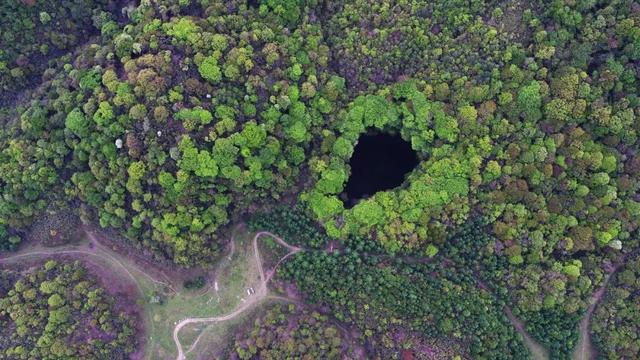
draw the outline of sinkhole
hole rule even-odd
[[[410,143],[401,138],[400,134],[380,133],[374,133],[370,132],[360,136],[350,161],[351,173],[341,198],[347,208],[351,208],[361,199],[369,197],[377,192],[392,189],[402,185],[407,175],[418,165],[419,161],[417,154],[411,147]]]

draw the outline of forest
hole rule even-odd
[[[50,260],[41,266],[33,268],[25,273],[9,270],[0,270],[0,342],[0,359],[128,359],[137,347],[136,340],[136,319],[131,315],[116,308],[116,300],[97,284],[96,280],[79,262],[65,263]]]
[[[124,238],[127,245],[156,261],[167,260],[182,268],[213,268],[228,246],[232,228],[244,223],[251,232],[269,231],[301,249],[281,264],[274,281],[295,287],[302,297],[295,304],[274,306],[236,334],[227,356],[244,359],[291,357],[409,359],[422,358],[522,359],[532,357],[523,332],[542,345],[553,359],[570,359],[580,340],[579,322],[586,317],[594,352],[606,359],[640,359],[638,332],[640,224],[640,3],[632,0],[333,0],[62,0],[4,0],[0,7],[0,251],[10,253],[28,245],[33,224],[51,211],[66,211],[91,224]],[[112,299],[76,264],[49,263],[32,272],[2,271],[0,286],[0,350],[6,358],[104,358],[110,353],[127,358],[134,350],[132,318],[116,314]],[[347,189],[361,138],[385,133],[410,147],[415,164],[397,186],[352,198]],[[76,332],[90,324],[99,342],[85,348]]]
[[[240,359],[250,359],[254,358],[269,359],[293,358],[300,359],[334,359],[347,354],[349,349],[344,346],[339,329],[329,323],[327,317],[315,312],[298,309],[292,304],[285,308],[280,305],[268,310],[264,315],[255,321],[253,329],[247,334],[241,332],[235,342],[235,353],[229,356],[236,356]]]

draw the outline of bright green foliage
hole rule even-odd
[[[142,179],[145,175],[145,166],[143,162],[139,161],[138,162],[134,162],[130,164],[127,173],[128,171],[129,178],[134,180],[138,180]]]
[[[206,57],[198,67],[199,72],[202,77],[212,83],[218,83],[222,78],[222,73],[220,68],[218,64],[218,57],[214,55]]]
[[[87,136],[89,128],[88,127],[89,125],[86,118],[80,109],[75,108],[68,114],[66,118],[65,123],[66,128],[72,131],[72,132],[80,137]]]
[[[564,266],[563,271],[565,274],[571,277],[576,278],[580,276],[580,267],[574,264],[569,264]]]
[[[438,248],[431,244],[429,244],[426,249],[425,254],[426,256],[430,258],[434,256],[438,253]]]
[[[337,194],[342,191],[343,185],[346,181],[347,177],[346,173],[344,169],[339,168],[337,169],[330,169],[323,172],[320,180],[318,181],[317,188],[319,191],[325,194]]]
[[[326,222],[327,218],[338,211],[337,198],[320,196],[314,192],[308,199],[313,213],[318,215],[332,236],[339,237],[364,233],[375,233],[378,241],[389,251],[425,249],[427,240],[433,230],[441,236],[446,224],[437,222],[426,227],[420,222],[424,214],[438,214],[437,220],[457,222],[466,219],[471,170],[468,162],[455,160],[448,156],[448,151],[444,146],[442,152],[433,151],[433,160],[414,174],[408,188],[381,194],[372,200],[361,202],[351,209],[344,210],[342,215],[345,225],[339,228],[335,226],[335,221]],[[403,115],[401,135],[410,137],[413,145],[420,144],[420,148],[432,142],[434,131],[427,126],[429,117],[433,117],[433,126],[438,137],[448,142],[455,142],[459,133],[457,120],[445,112],[441,103],[429,103],[413,81],[406,81],[395,86],[393,90],[399,101],[392,102],[380,96],[359,96],[353,103],[338,127],[342,133],[333,143],[331,157],[341,158],[346,161],[353,151],[353,145],[360,134],[366,131],[367,127],[374,127],[383,130],[392,129],[400,124],[398,112]],[[343,161],[333,161],[330,166],[320,169],[314,190],[323,194],[340,194],[347,179]],[[441,210],[446,207],[457,214],[443,214]]]
[[[483,177],[485,181],[492,181],[500,177],[501,173],[501,168],[500,164],[496,161],[494,160],[490,160],[487,164],[485,168],[485,170],[483,174]]]
[[[459,117],[466,123],[468,123],[473,124],[477,119],[478,114],[476,109],[474,106],[468,105],[464,105],[466,106],[461,106],[458,110],[459,113]]]
[[[254,123],[247,123],[241,133],[246,141],[246,146],[253,148],[257,148],[263,145],[267,135],[264,127],[257,125]]]
[[[341,137],[337,138],[333,146],[333,152],[338,156],[344,159],[348,159],[352,155],[354,150],[354,146],[345,138],[344,137]]]
[[[124,33],[120,33],[115,39],[115,44],[116,54],[120,59],[131,56],[133,50],[134,40],[131,35]]]
[[[458,124],[455,118],[448,116],[443,113],[437,112],[434,121],[435,122],[434,127],[436,135],[440,138],[449,142],[455,142],[457,138],[459,132],[458,128]]]
[[[218,167],[216,162],[211,156],[209,152],[205,150],[201,150],[198,154],[197,158],[198,166],[195,172],[196,175],[202,177],[215,178],[218,173]]]
[[[192,20],[186,17],[182,17],[178,20],[164,25],[165,30],[167,34],[174,37],[179,40],[186,41],[190,43],[195,43],[199,39],[201,30]]]
[[[184,122],[185,127],[188,129],[194,129],[202,125],[206,125],[210,123],[213,119],[213,115],[209,111],[204,109],[201,107],[196,107],[192,109],[182,109],[175,114],[175,118]]]
[[[287,136],[295,142],[300,142],[304,141],[307,137],[307,131],[306,127],[303,122],[299,121],[296,121],[286,130]]]
[[[102,101],[99,105],[98,110],[94,113],[93,118],[97,125],[103,127],[107,126],[114,118],[113,108],[110,103],[106,101]]]
[[[368,227],[373,226],[380,223],[384,220],[385,216],[384,209],[376,202],[372,200],[366,200],[358,203],[353,209],[353,215],[356,221]]]
[[[54,310],[59,308],[64,305],[64,299],[57,293],[50,296],[47,301],[49,308],[53,309]]]
[[[218,51],[222,52],[223,51],[227,48],[228,44],[228,40],[227,39],[224,35],[220,34],[214,34],[212,37],[211,41],[211,45],[214,51]]]
[[[99,70],[94,69],[87,72],[83,75],[79,82],[80,88],[84,89],[93,90],[101,84],[101,80],[102,76]]]
[[[542,116],[541,108],[542,102],[540,91],[540,85],[537,81],[533,81],[528,85],[523,87],[518,91],[517,101],[520,111],[524,113],[528,120],[535,121],[539,120]]]
[[[334,196],[327,196],[317,192],[313,192],[308,195],[308,199],[309,205],[312,211],[317,217],[318,219],[323,220],[330,218],[343,211],[344,206],[342,202],[338,198]]]
[[[239,221],[243,212],[299,199],[307,213],[335,239],[335,252],[357,237],[359,246],[385,252],[372,267],[386,267],[404,257],[419,264],[427,255],[451,258],[449,278],[475,298],[470,279],[476,272],[525,323],[531,322],[536,337],[552,342],[554,357],[569,354],[576,314],[582,314],[607,272],[637,252],[640,178],[637,61],[640,57],[637,5],[631,1],[564,1],[509,4],[474,0],[435,1],[427,3],[353,0],[233,2],[156,0],[125,15],[108,13],[107,0],[49,2],[11,0],[2,2],[0,32],[0,170],[0,249],[14,249],[30,230],[31,222],[60,207],[80,213],[86,221],[112,229],[134,245],[183,265],[208,264],[228,240],[226,224]],[[373,194],[358,205],[341,194],[350,174],[348,164],[358,138],[369,131],[396,134],[411,144],[420,162],[399,187]],[[483,357],[465,349],[505,344],[498,335],[478,346],[455,330],[457,323],[483,323],[479,316],[428,324],[447,333],[443,338],[424,340],[423,330],[396,324],[397,312],[380,315],[394,328],[383,334],[372,324],[361,333],[383,352],[363,357],[390,359],[411,355],[401,351],[445,344],[454,352],[433,355],[445,358]],[[599,345],[607,357],[639,358],[629,335],[635,333],[631,294],[639,288],[625,272],[625,286],[617,286],[615,301],[599,319],[609,336]],[[487,219],[481,241],[470,235],[450,239],[475,214]],[[355,284],[372,284],[365,275],[356,281],[332,272],[321,286],[343,286],[333,296],[351,300],[339,291]],[[453,294],[461,288],[444,284],[429,290]],[[483,256],[448,246],[452,240],[461,242]],[[500,345],[504,356],[523,357],[514,348]],[[347,315],[371,314],[370,309],[354,308]],[[433,308],[460,314],[458,306]],[[52,318],[63,321],[66,314],[57,311]],[[386,349],[398,340],[403,349]],[[394,277],[376,284],[383,289]],[[24,353],[19,357],[48,358]]]

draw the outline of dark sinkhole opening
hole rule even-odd
[[[350,161],[351,173],[344,191],[341,196],[346,208],[351,208],[361,199],[371,196],[377,192],[392,189],[402,185],[407,175],[418,165],[419,161],[417,154],[411,147],[410,143],[401,138],[400,134],[380,133],[361,134]]]

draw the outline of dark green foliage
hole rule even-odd
[[[520,314],[521,318],[525,323],[525,327],[528,333],[546,347],[549,351],[550,357],[554,359],[572,359],[572,355],[577,344],[578,336],[578,325],[583,313],[567,314],[561,309],[554,308],[552,309],[545,309],[538,312],[524,313]]]
[[[250,230],[255,232],[260,231],[268,231],[279,236],[289,243],[312,248],[321,248],[325,246],[328,240],[326,235],[320,230],[315,222],[305,214],[303,210],[297,206],[277,206],[272,208],[267,212],[260,213],[253,215],[247,223]]]
[[[373,2],[362,0],[350,1],[332,1],[327,5],[330,15],[326,25],[329,41],[335,54],[336,70],[346,79],[351,91],[365,91],[378,85],[393,83],[403,76],[414,77],[427,80],[436,84],[462,74],[473,79],[489,79],[493,68],[504,66],[504,58],[492,52],[493,47],[503,50],[508,46],[521,47],[519,43],[512,43],[508,30],[496,32],[489,43],[486,34],[490,31],[486,22],[476,21],[478,17],[491,13],[493,3],[473,0],[436,1],[432,2],[410,1],[399,3],[388,1]]]
[[[338,320],[354,325],[365,335],[365,339],[381,349],[389,346],[381,342],[381,337],[391,329],[388,319],[392,317],[403,326],[419,332],[429,338],[460,334],[462,343],[467,344],[467,351],[474,356],[493,358],[524,358],[528,356],[521,339],[509,323],[502,311],[502,306],[488,293],[478,288],[470,274],[451,272],[441,264],[408,264],[401,261],[390,264],[383,261],[377,256],[349,251],[342,254],[335,253],[331,255],[323,252],[307,252],[297,255],[283,267],[280,275],[295,282],[311,302],[329,306]]]
[[[335,255],[299,255],[286,275],[304,285],[304,291],[365,332],[376,344],[394,342],[390,333],[402,327],[432,338],[437,330],[470,345],[468,356],[484,353],[497,357],[520,353],[499,307],[510,305],[540,341],[547,341],[554,355],[566,357],[574,343],[576,316],[587,308],[590,295],[603,281],[605,269],[638,248],[640,169],[638,62],[640,58],[639,7],[634,1],[484,1],[480,0],[420,1],[306,1],[280,0],[178,1],[158,0],[109,15],[106,1],[7,1],[0,5],[2,19],[0,41],[0,94],[5,107],[0,110],[0,249],[16,249],[34,219],[53,206],[81,209],[84,216],[181,265],[206,264],[229,238],[219,231],[254,209],[280,205],[297,197],[304,209],[279,209],[251,220],[252,230],[269,230],[306,248],[324,248],[330,238]],[[349,161],[358,138],[368,130],[399,133],[419,155],[420,163],[400,188],[377,193],[347,209],[339,197],[350,174]],[[631,335],[637,285],[626,271],[624,285],[617,284],[607,304],[611,312],[596,314],[601,321],[595,341],[610,357],[639,357]],[[445,315],[430,313],[416,298],[423,300]],[[38,86],[33,91],[18,93],[28,82]],[[430,260],[444,269],[415,265]],[[327,237],[318,233],[315,221],[326,229]],[[464,314],[463,307],[486,315]],[[400,316],[402,325],[387,326]]]
[[[199,289],[203,288],[206,284],[206,279],[202,276],[198,276],[194,278],[184,281],[184,285],[183,283],[184,288],[189,289]]]
[[[495,254],[495,239],[488,233],[486,221],[484,221],[480,218],[475,218],[465,224],[449,238],[438,254],[443,257],[451,261],[451,266],[454,266],[459,272],[464,273],[470,271],[474,274],[475,280],[489,287],[499,301],[509,303],[507,289],[505,285],[505,278],[509,273],[507,260]]]
[[[324,97],[337,101],[343,97],[341,93],[315,91],[331,80],[330,88],[339,91],[345,84],[324,70],[328,64],[328,55],[319,24],[300,21],[304,3],[275,1],[269,4],[270,9],[245,11],[234,5],[223,9],[212,3],[202,14],[213,14],[218,20],[213,23],[202,17],[176,17],[165,20],[164,5],[157,8],[143,6],[131,13],[131,22],[122,33],[111,25],[106,13],[96,13],[94,21],[106,35],[95,44],[53,64],[41,89],[33,94],[34,106],[16,109],[20,114],[17,122],[8,117],[1,121],[13,124],[0,136],[2,181],[3,202],[0,207],[0,242],[3,248],[14,247],[34,217],[51,203],[81,202],[91,207],[93,219],[102,226],[118,229],[129,238],[183,265],[206,262],[219,251],[218,229],[256,202],[275,202],[286,192],[295,191],[296,181],[312,140],[311,134],[318,133],[331,106]],[[288,17],[293,10],[298,28],[294,34],[272,16],[271,11]],[[171,44],[171,49],[158,47],[158,43]]]
[[[85,42],[90,34],[95,34],[97,30],[92,23],[92,14],[102,14],[102,16],[109,16],[106,11],[109,0],[72,1],[56,2],[29,0],[5,0],[0,5],[0,63],[0,104],[12,99],[15,91],[19,90],[30,83],[33,78],[40,76],[47,67],[47,59],[54,57],[73,50],[77,46]],[[81,87],[92,89],[95,82],[87,78],[83,78],[80,83]]]
[[[299,19],[301,15],[301,9],[304,8],[305,4],[308,0],[261,0],[261,3],[266,5],[268,9],[278,16],[287,25],[294,25]]]

